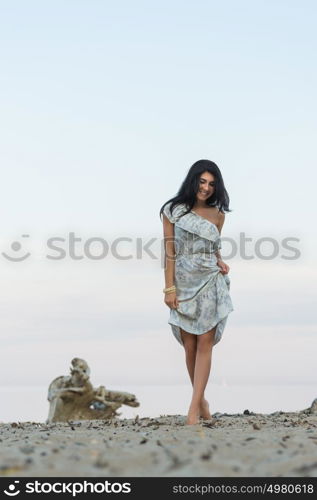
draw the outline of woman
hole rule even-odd
[[[160,217],[163,213],[164,244],[165,250],[165,302],[170,309],[169,323],[176,338],[185,349],[186,363],[193,388],[192,398],[188,412],[186,423],[190,425],[197,424],[200,417],[208,420],[212,418],[204,393],[210,373],[212,349],[214,345],[220,341],[229,313],[234,310],[229,293],[230,283],[228,275],[229,267],[222,259],[220,253],[221,244],[220,237],[225,218],[225,212],[229,212],[229,198],[219,168],[214,162],[207,160],[200,160],[192,165],[176,196],[167,201],[160,209]]]

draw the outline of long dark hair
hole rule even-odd
[[[229,205],[230,200],[226,189],[225,188],[221,172],[218,166],[212,161],[203,159],[196,162],[191,166],[176,196],[175,196],[164,203],[160,210],[159,215],[161,218],[164,208],[168,203],[172,202],[170,208],[171,214],[174,207],[179,204],[185,204],[188,208],[187,212],[184,212],[183,216],[191,211],[196,201],[196,195],[200,186],[199,180],[201,175],[206,171],[213,175],[215,179],[215,188],[213,193],[206,201],[206,205],[211,206],[217,206],[221,212],[231,212]]]

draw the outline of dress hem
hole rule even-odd
[[[179,329],[181,328],[187,332],[196,335],[202,335],[206,333],[212,329],[216,326],[217,328],[215,334],[215,341],[213,345],[215,345],[221,340],[225,324],[226,324],[229,314],[234,311],[234,308],[231,308],[225,316],[219,319],[216,323],[209,327],[206,331],[202,332],[191,332],[187,329],[180,325],[172,322],[168,321],[168,324],[171,326],[173,335],[180,344],[184,347]],[[222,325],[223,327],[221,332],[219,332],[219,329]]]

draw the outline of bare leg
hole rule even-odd
[[[211,364],[212,350],[216,328],[215,327],[207,333],[197,336],[197,348],[194,373],[193,394],[187,418],[187,424],[194,424],[198,423],[198,417],[202,406],[204,411],[208,413],[208,403],[204,398],[204,393],[208,380],[210,374]]]
[[[197,340],[200,336],[186,332],[180,328],[180,331],[185,350],[186,359],[186,363],[188,371],[193,388],[194,388],[194,381],[195,369],[197,353]],[[204,419],[212,419],[209,409],[208,401],[204,397],[204,391],[203,391],[199,407],[199,415]],[[213,341],[214,335],[216,327],[202,336],[204,337],[208,335],[212,337],[212,343]],[[210,370],[211,362],[209,365],[209,372]]]
[[[192,385],[193,385],[194,381],[195,362],[196,358],[197,346],[197,335],[185,332],[184,330],[180,329],[182,341],[183,341],[185,351],[186,363],[188,371]]]

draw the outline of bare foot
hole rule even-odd
[[[208,401],[204,398],[201,403],[200,406],[200,417],[201,417],[205,420],[210,420],[213,418],[211,414],[209,409],[209,405]]]
[[[190,407],[187,417],[186,424],[189,425],[195,425],[199,423],[199,410],[196,409],[198,408],[194,408]]]

